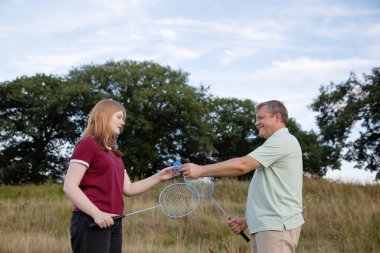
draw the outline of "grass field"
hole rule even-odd
[[[302,228],[300,243],[297,252],[320,252],[371,253],[379,252],[380,246],[380,185],[370,185],[366,186],[334,183],[323,180],[304,180],[304,217],[306,222]],[[72,206],[64,194],[61,185],[40,185],[42,186],[0,187],[0,253],[13,253],[70,252],[69,224]],[[187,217],[177,220],[170,220],[157,209],[125,218],[123,222],[124,235],[123,252],[134,253],[139,253],[226,252],[234,253],[249,252],[249,245],[239,236],[235,235],[228,229],[225,218],[209,199],[202,199],[199,207],[194,213]],[[224,179],[216,182],[216,189],[213,196],[231,215],[243,215],[245,208],[245,200],[249,182],[241,182],[230,179]],[[170,182],[158,186],[149,192],[130,198],[125,199],[127,212],[138,210],[156,205],[160,190]]]

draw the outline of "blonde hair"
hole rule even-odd
[[[111,99],[105,99],[100,101],[94,106],[89,115],[87,126],[82,137],[83,138],[87,136],[92,136],[103,149],[108,150],[110,149],[116,151],[121,156],[121,152],[117,149],[116,142],[116,136],[112,132],[110,128],[110,123],[112,115],[116,112],[122,111],[124,120],[125,120],[126,114],[125,108],[119,103]]]

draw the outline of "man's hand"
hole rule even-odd
[[[230,219],[229,220],[227,223],[232,231],[236,234],[239,234],[247,228],[247,226],[245,218],[239,217],[234,217]]]
[[[181,169],[177,171],[177,172],[181,173],[188,178],[196,178],[201,177],[202,167],[196,164],[191,163],[187,163],[180,166]]]

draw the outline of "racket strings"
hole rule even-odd
[[[221,206],[212,196],[212,195],[214,191],[214,183],[211,177],[202,177],[195,179],[190,179],[184,176],[184,180],[186,184],[190,187],[194,187],[198,193],[200,198],[210,198],[212,201],[221,212],[224,216],[230,219],[230,217],[228,214]],[[242,231],[241,230],[240,234],[248,243],[250,240],[248,236]]]
[[[191,189],[185,184],[175,184],[168,187],[163,191],[161,193],[159,198],[159,202],[161,210],[168,216],[172,218],[179,218],[187,215],[193,212],[197,207],[199,203],[199,195],[197,194],[195,189]]]
[[[203,177],[195,179],[189,179],[185,177],[184,178],[185,183],[195,188],[201,198],[205,198],[209,197],[213,194],[214,190],[214,184],[211,178],[207,177]]]

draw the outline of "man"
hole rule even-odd
[[[290,134],[285,124],[288,118],[287,110],[281,101],[272,100],[259,104],[256,108],[256,118],[255,125],[259,131],[259,136],[267,140],[263,144],[246,156],[208,165],[201,166],[191,163],[183,164],[180,171],[187,177],[192,178],[207,176],[223,177],[228,176],[237,176],[247,173],[252,170],[256,170],[249,187],[246,209],[246,217],[241,218],[237,217],[231,219],[228,223],[232,230],[237,234],[248,227],[252,237],[252,253],[259,253],[294,252],[300,236],[301,226],[304,222],[302,214],[302,191],[303,175],[302,152],[298,140]]]

